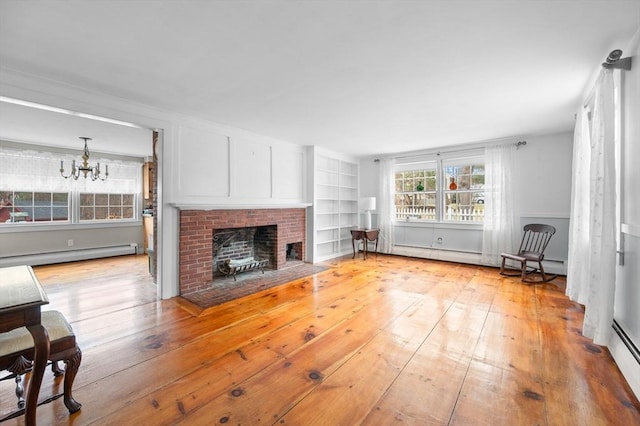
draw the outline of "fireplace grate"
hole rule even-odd
[[[257,260],[259,259],[250,258],[238,259],[229,259],[218,263],[218,270],[226,276],[233,276],[235,282],[237,273],[247,272],[260,269],[264,275],[264,267],[269,263],[268,259]]]

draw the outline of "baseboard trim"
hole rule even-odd
[[[64,251],[15,256],[0,258],[0,267],[21,265],[26,264],[32,266],[68,262],[131,254],[137,254],[138,248],[138,244],[132,243],[130,244],[107,247],[103,247]]]
[[[421,258],[454,262],[486,266],[496,266],[494,265],[486,265],[481,262],[481,254],[474,252],[466,252],[460,251],[409,246],[397,245],[393,245],[392,254],[396,255]],[[566,275],[566,262],[562,261],[546,260],[542,261],[545,271],[550,274]]]
[[[640,350],[628,336],[620,325],[615,319],[612,326],[615,332],[612,334],[608,348],[616,363],[636,397],[640,399]]]

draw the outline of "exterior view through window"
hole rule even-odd
[[[0,190],[0,224],[21,224],[54,222],[59,223],[64,222],[69,223],[76,222],[76,214],[70,214],[75,210],[74,206],[78,206],[76,198],[72,193],[64,192],[41,192]],[[79,201],[79,221],[106,221],[135,219],[136,205],[136,194],[130,193],[79,193]]]
[[[69,222],[69,193],[65,192],[24,192],[0,190],[0,223],[37,222]]]
[[[469,222],[482,223],[484,219],[484,190],[485,176],[484,163],[482,157],[431,161],[426,161],[414,164],[407,164],[398,166],[395,173],[395,218],[399,221],[415,220],[443,222]]]
[[[134,202],[135,198],[134,194],[117,194],[95,193],[80,193],[80,221],[98,220],[134,219]]]

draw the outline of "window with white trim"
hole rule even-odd
[[[135,198],[134,194],[120,193],[80,193],[80,214],[79,221],[104,220],[131,219],[135,219]]]
[[[456,222],[463,223],[482,223],[484,219],[484,159],[482,155],[476,156],[408,162],[396,165],[394,170],[395,180],[395,220],[402,221]]]
[[[69,224],[86,223],[92,221],[128,221],[137,219],[142,188],[142,161],[128,161],[109,159],[95,159],[105,164],[109,164],[109,178],[105,181],[93,181],[81,177],[77,180],[63,178],[60,174],[60,159],[69,162],[78,156],[32,150],[28,149],[22,150],[0,145],[0,226],[20,225],[42,223],[65,223]]]
[[[70,218],[69,213],[70,200],[68,192],[44,192],[0,190],[0,223],[25,223],[36,222],[40,223],[45,222],[69,222]]]

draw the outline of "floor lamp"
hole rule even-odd
[[[371,212],[376,210],[376,197],[363,197],[359,199],[360,208],[365,211],[366,214],[365,229],[368,230],[372,229]]]

